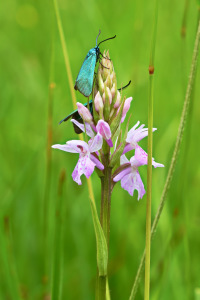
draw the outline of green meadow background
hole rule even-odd
[[[62,299],[94,299],[96,271],[96,244],[86,181],[82,177],[82,187],[73,182],[71,175],[77,161],[78,155],[47,148],[47,136],[52,133],[52,144],[63,143],[71,139],[77,139],[70,122],[58,125],[59,121],[73,110],[72,100],[52,1],[7,0],[0,3],[0,127],[0,220],[0,300],[50,300],[56,205],[61,197],[62,201],[63,227],[62,258]],[[200,165],[199,161],[200,145],[199,133],[200,123],[200,71],[198,66],[195,89],[193,91],[190,112],[178,161],[166,202],[151,248],[151,300],[200,299]],[[133,97],[131,108],[132,117],[129,124],[133,126],[138,120],[147,125],[148,75],[148,69],[154,7],[153,1],[125,1],[58,0],[69,57],[74,82],[83,61],[89,49],[94,47],[99,29],[101,29],[100,41],[116,34],[117,38],[100,45],[101,51],[109,49],[116,73],[119,87],[131,80],[131,85],[124,91],[125,95]],[[158,26],[155,61],[154,108],[154,127],[159,128],[154,134],[153,155],[156,161],[164,164],[165,168],[153,170],[152,218],[154,217],[161,197],[175,143],[188,80],[199,12],[197,1],[159,0]],[[138,202],[136,191],[133,197],[123,190],[118,182],[113,192],[111,210],[111,225],[109,262],[109,280],[112,299],[123,300],[129,298],[131,290],[145,244],[146,196]],[[100,209],[100,182],[95,172],[92,179],[97,208]],[[65,171],[66,176],[63,185],[62,197],[57,195],[60,173]],[[52,132],[48,134],[48,105],[52,103]],[[143,299],[144,276],[142,276],[136,299]],[[142,167],[140,172],[146,188],[146,167]],[[181,34],[186,2],[187,6],[185,18],[185,36]],[[86,99],[77,90],[76,95],[78,101],[85,103]],[[44,214],[47,222],[46,239],[44,237]],[[147,151],[147,139],[140,144]],[[49,83],[54,83],[56,87],[49,92]]]

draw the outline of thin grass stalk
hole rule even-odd
[[[151,230],[151,240],[155,233],[161,214],[164,206],[167,194],[168,193],[173,176],[174,171],[180,148],[182,140],[188,113],[190,102],[191,93],[194,86],[199,51],[200,37],[200,22],[199,20],[198,29],[196,35],[195,43],[194,47],[192,60],[191,67],[187,89],[183,106],[183,108],[176,141],[175,146],[170,165],[165,184],[160,201],[160,203],[155,217],[153,223]],[[144,266],[145,254],[145,249],[142,256],[133,286],[129,300],[134,300],[140,280],[142,271]]]
[[[184,39],[186,35],[186,31],[187,21],[189,9],[190,0],[185,0],[185,2],[183,16],[182,20],[181,33],[182,38]]]
[[[148,154],[147,177],[147,192],[146,215],[146,245],[145,268],[145,278],[144,299],[149,300],[150,288],[150,257],[151,235],[151,208],[152,186],[152,154],[153,136],[152,132],[153,128],[153,96],[154,62],[155,53],[156,37],[157,27],[158,5],[158,1],[156,0],[155,5],[155,12],[153,28],[152,42],[151,47],[149,67],[149,89],[148,112]]]
[[[52,156],[51,152],[52,138],[53,129],[52,126],[53,106],[53,101],[54,91],[55,85],[52,80],[50,80],[49,87],[48,106],[48,117],[47,134],[47,138],[46,157],[46,179],[45,184],[44,203],[43,211],[44,229],[45,238],[48,232],[48,220],[49,204],[49,200],[51,183],[51,179],[52,161]]]
[[[47,127],[47,134],[46,157],[46,167],[45,182],[45,186],[43,204],[43,238],[42,242],[43,252],[43,264],[44,262],[43,268],[44,268],[43,272],[43,276],[42,280],[44,287],[43,292],[46,296],[48,287],[48,263],[50,258],[49,255],[49,241],[50,237],[49,228],[50,201],[51,182],[52,166],[52,151],[51,147],[52,143],[53,128],[52,124],[53,112],[53,101],[55,84],[54,81],[54,29],[52,24],[51,48],[50,69],[49,75],[48,104]]]
[[[76,103],[76,96],[75,94],[73,81],[71,69],[70,64],[69,57],[66,44],[62,23],[60,16],[57,0],[54,0],[54,6],[56,17],[56,19],[60,36],[61,43],[64,57],[65,65],[68,77],[69,85],[72,98],[73,108],[75,109],[77,108]]]
[[[61,298],[62,286],[62,271],[61,266],[62,268],[63,254],[62,240],[63,228],[64,217],[63,198],[63,187],[65,180],[65,170],[62,170],[60,174],[57,200],[55,212],[55,222],[54,243],[53,255],[52,274],[52,281],[51,296],[51,300],[60,300]]]
[[[186,188],[188,187],[188,177],[185,175],[188,174],[189,162],[189,157],[191,142],[191,137],[192,119],[194,103],[195,95],[196,78],[195,76],[193,91],[192,89],[191,96],[190,105],[188,111],[188,118],[187,123],[184,140],[184,151],[182,159],[181,170],[180,175],[181,173],[182,180],[181,178],[181,183],[179,185],[179,192],[180,198],[183,204],[184,216],[185,220],[185,224],[189,224],[190,223],[189,214],[189,205],[188,201],[184,200]],[[190,245],[188,235],[187,233],[184,237],[185,259],[185,278],[187,282],[187,297],[188,299],[192,297],[193,289],[192,290],[191,279],[191,264]],[[197,19],[196,30],[198,29],[198,23],[200,19],[200,7],[198,7],[197,15]]]
[[[19,280],[17,272],[15,257],[13,252],[12,241],[12,234],[10,226],[10,218],[6,215],[4,218],[1,217],[0,241],[1,247],[1,252],[4,264],[5,278],[4,277],[7,286],[7,290],[8,292],[7,297],[12,300],[22,300],[22,296],[21,296]]]

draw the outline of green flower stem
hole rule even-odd
[[[63,256],[62,247],[62,243],[63,221],[63,210],[64,212],[63,205],[63,193],[62,193],[64,181],[65,181],[65,171],[63,170],[60,175],[58,191],[58,196],[56,205],[55,218],[55,222],[54,243],[53,255],[52,274],[52,286],[51,299],[53,300],[57,300],[61,299],[61,288],[62,284],[61,271],[62,256]]]
[[[180,148],[186,121],[187,119],[191,93],[194,86],[199,50],[200,38],[200,21],[199,21],[194,48],[192,61],[189,79],[184,103],[180,122],[175,146],[170,165],[165,184],[163,191],[158,209],[155,217],[153,223],[151,230],[151,240],[155,233],[161,214],[164,206],[167,194],[169,190],[174,171]],[[142,256],[138,270],[136,276],[131,293],[129,300],[134,300],[140,280],[144,264],[145,256],[146,249],[145,249]]]
[[[111,196],[111,176],[112,170],[109,166],[109,154],[105,154],[104,157],[104,177],[101,178],[101,211],[100,220],[103,231],[106,239],[107,247],[108,249],[109,247],[110,224],[110,218]],[[106,294],[109,295],[108,279],[107,276],[99,276],[97,271],[96,297],[96,300],[105,300],[106,298]]]
[[[105,173],[104,171],[105,176],[101,178],[101,187],[102,191],[101,196],[101,214],[100,219],[103,230],[106,240],[108,248],[109,248],[109,244],[110,224],[110,216],[111,196],[111,175],[112,169],[108,166],[109,162],[109,154],[106,154],[105,157]]]

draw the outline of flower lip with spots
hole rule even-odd
[[[139,167],[143,165],[147,165],[148,156],[146,152],[139,146],[137,144],[135,151],[135,156],[131,157],[130,161],[127,159],[125,155],[122,155],[120,159],[120,165],[126,164],[126,167],[113,178],[113,181],[116,182],[121,181],[121,187],[126,190],[127,190],[130,195],[133,196],[134,190],[138,190],[138,200],[142,198],[145,193],[144,185],[141,178],[139,173],[138,168]],[[156,162],[152,158],[152,164],[155,168],[158,167],[164,167],[164,165]],[[127,167],[128,163],[130,167]]]
[[[90,177],[94,170],[95,166],[101,170],[105,169],[103,165],[96,156],[91,153],[95,153],[101,149],[102,147],[103,140],[101,135],[97,134],[94,138],[90,140],[88,144],[85,141],[75,140],[68,141],[65,145],[61,145],[57,144],[52,146],[52,148],[54,148],[73,153],[77,153],[79,154],[79,158],[72,175],[73,180],[79,184],[77,185],[81,185],[82,183],[80,178],[83,173],[88,179]]]

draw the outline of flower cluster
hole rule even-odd
[[[132,197],[135,189],[138,191],[138,200],[144,196],[145,192],[144,186],[138,170],[142,165],[147,165],[148,154],[137,144],[148,135],[148,129],[141,125],[139,121],[128,131],[128,121],[123,138],[122,137],[121,123],[123,123],[130,108],[132,97],[126,98],[122,98],[122,90],[117,90],[117,83],[112,61],[111,61],[107,52],[99,65],[97,76],[93,92],[93,108],[92,112],[83,104],[77,102],[78,112],[82,119],[82,123],[72,118],[73,124],[90,137],[89,142],[78,140],[69,141],[64,145],[53,145],[52,147],[68,152],[79,154],[78,162],[72,174],[72,179],[80,185],[82,183],[80,178],[83,173],[88,179],[94,171],[95,167],[100,170],[99,176],[104,176],[104,171],[105,167],[109,167],[112,171],[112,185],[121,180],[121,187],[126,190]],[[163,165],[155,162],[153,158],[152,163],[153,167],[163,167]],[[125,154],[129,152],[134,154],[129,161]],[[154,127],[153,131],[157,130]]]

